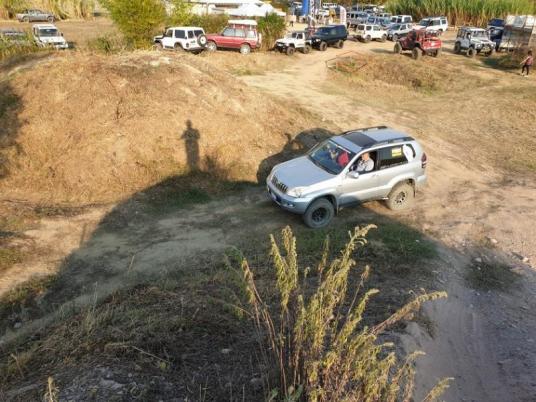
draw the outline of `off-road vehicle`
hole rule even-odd
[[[199,27],[170,27],[166,29],[165,34],[154,37],[154,43],[158,46],[164,49],[172,49],[193,52],[199,52],[203,51],[207,43],[207,39],[203,28]]]
[[[319,28],[310,36],[312,46],[316,49],[321,51],[325,51],[328,46],[333,46],[337,48],[342,48],[348,36],[346,27],[343,25],[332,25]]]
[[[447,31],[449,26],[447,18],[443,16],[439,17],[428,17],[423,19],[417,24],[416,29],[424,29],[427,31],[438,32],[436,33],[441,34]]]
[[[62,34],[55,25],[51,24],[36,24],[32,26],[32,34],[34,39],[38,46],[43,47],[53,47],[57,49],[68,49],[69,47],[68,43],[63,36],[63,32]]]
[[[349,131],[337,136],[332,137],[316,145],[305,155],[277,165],[271,171],[266,181],[268,194],[272,200],[285,210],[302,215],[305,222],[309,227],[318,228],[326,226],[341,208],[372,200],[385,200],[388,207],[396,211],[408,207],[413,203],[416,190],[421,188],[426,182],[426,172],[427,157],[419,143],[407,134],[384,126]],[[363,165],[368,166],[364,171]]]
[[[413,59],[419,59],[424,55],[430,55],[437,57],[441,54],[442,48],[442,41],[438,38],[434,32],[427,31],[423,29],[414,30],[394,44],[394,53],[399,54],[403,51],[411,51]]]
[[[275,49],[288,55],[292,55],[298,50],[307,55],[311,51],[312,45],[311,40],[307,38],[307,33],[302,31],[297,31],[289,34],[284,38],[277,40],[275,44]]]
[[[47,21],[51,23],[55,21],[55,17],[53,13],[48,12],[35,9],[27,9],[20,13],[16,13],[16,17],[19,22],[32,22],[43,21],[43,22]]]
[[[491,40],[487,31],[481,28],[471,27],[463,27],[458,30],[455,44],[454,45],[454,52],[458,54],[465,52],[468,57],[474,57],[478,54],[482,53],[488,56],[492,55],[495,51],[496,43]]]
[[[401,38],[405,37],[407,34],[413,30],[412,25],[411,23],[397,23],[390,25],[387,30],[387,38],[391,41],[396,42]]]
[[[207,34],[207,50],[212,52],[218,49],[235,49],[239,50],[241,54],[246,55],[252,51],[261,47],[261,35],[257,29],[257,22],[254,20],[229,20],[226,28],[219,34]]]
[[[384,27],[379,25],[367,24],[358,24],[356,28],[355,38],[363,42],[367,43],[373,40],[377,40],[382,42],[386,41],[388,34]]]

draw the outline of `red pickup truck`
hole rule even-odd
[[[218,49],[239,49],[241,54],[249,54],[252,50],[260,48],[261,44],[261,36],[257,30],[257,22],[253,20],[230,20],[227,27],[223,30],[221,34],[210,34],[206,35],[207,41],[206,48],[210,51],[215,51]]]

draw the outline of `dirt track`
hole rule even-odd
[[[536,230],[533,224],[536,220],[536,184],[533,180],[517,176],[508,181],[490,165],[475,166],[469,163],[463,147],[448,142],[448,126],[458,124],[451,121],[449,107],[437,111],[436,119],[423,121],[418,99],[408,99],[403,111],[356,100],[355,94],[325,86],[331,76],[324,63],[341,52],[330,48],[326,53],[316,52],[308,56],[298,55],[289,67],[282,71],[241,77],[245,85],[257,87],[274,96],[287,98],[343,130],[359,127],[386,124],[408,131],[422,141],[430,157],[429,186],[419,198],[415,210],[396,216],[377,203],[368,204],[366,208],[347,212],[338,219],[351,218],[357,214],[377,213],[401,220],[436,238],[441,244],[441,284],[449,293],[449,300],[435,304],[427,310],[436,326],[434,339],[415,323],[403,338],[407,350],[422,348],[428,355],[418,361],[417,401],[440,378],[454,376],[455,381],[445,395],[446,402],[475,401],[481,402],[533,401],[536,393],[536,282],[534,267],[512,259],[524,277],[523,286],[509,292],[471,290],[463,278],[467,267],[477,255],[475,244],[487,237],[497,239],[496,252],[510,258],[514,252],[526,256],[534,266],[536,259]],[[220,250],[235,242],[244,226],[263,225],[275,228],[292,218],[280,211],[274,212],[264,199],[262,190],[251,190],[237,196],[194,208],[185,215],[156,221],[147,226],[136,226],[120,235],[106,230],[94,233],[89,244],[74,257],[82,259],[90,254],[94,261],[106,261],[111,278],[101,290],[106,292],[123,285],[125,279],[134,272],[147,274],[148,270],[155,267],[162,271],[173,260],[185,259],[195,253]],[[77,221],[52,219],[43,221],[40,228],[28,233],[28,237],[42,244],[51,245],[62,239],[49,261],[49,267],[84,243],[96,222],[109,211],[105,209],[95,209]],[[348,43],[344,51],[374,52],[390,50],[392,44],[368,44]],[[500,78],[503,85],[515,85],[519,77],[499,71],[483,71],[483,75]],[[445,95],[445,104],[461,101],[456,95]],[[484,90],[475,88],[475,93],[481,95]],[[85,281],[82,274],[74,280]],[[86,283],[96,280],[91,276]]]

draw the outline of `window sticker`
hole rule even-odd
[[[394,159],[394,157],[398,157],[402,156],[402,148],[400,147],[396,147],[391,149],[391,155]]]

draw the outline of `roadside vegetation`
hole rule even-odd
[[[490,19],[495,18],[503,18],[508,14],[532,14],[535,10],[535,3],[530,0],[392,0],[388,2],[388,9],[394,14],[408,14],[413,16],[417,21],[421,18],[429,16],[439,15],[443,15],[447,16],[451,25],[466,25],[485,26]]]

